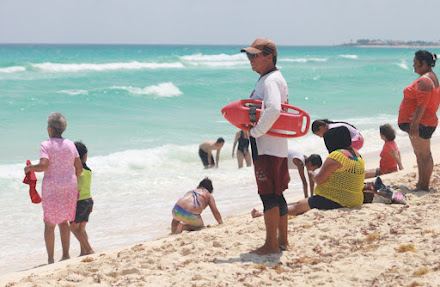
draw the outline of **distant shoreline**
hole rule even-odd
[[[369,48],[396,48],[415,49],[425,49],[440,48],[440,45],[429,45],[425,46],[419,45],[421,46],[407,45],[348,45],[347,45],[344,44],[339,46],[343,46],[350,47]]]

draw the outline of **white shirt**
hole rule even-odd
[[[265,108],[257,123],[250,131],[251,136],[255,138],[259,155],[269,155],[283,158],[287,158],[288,149],[287,138],[270,136],[266,134],[279,117],[281,110],[281,103],[288,103],[288,89],[286,81],[279,70],[276,70],[260,78],[256,85],[256,86],[250,97],[251,99],[262,100],[264,103]]]
[[[301,161],[305,167],[305,161],[304,154],[296,150],[289,148],[288,151],[288,168],[291,169],[297,169],[297,166],[293,163],[293,159],[297,158],[297,159],[301,160]]]
[[[329,129],[330,129],[342,126],[346,127],[349,130],[352,142],[357,141],[359,138],[360,132],[352,126],[344,123],[331,123],[333,124],[329,124]]]

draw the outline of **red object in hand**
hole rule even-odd
[[[26,173],[26,176],[22,182],[29,185],[29,192],[31,199],[32,203],[38,204],[39,203],[42,201],[40,196],[36,190],[36,185],[37,179],[34,172],[32,171],[28,171],[30,172]],[[28,159],[26,165],[31,165],[30,159],[29,161]]]

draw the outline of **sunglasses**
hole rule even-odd
[[[257,54],[253,54],[246,52],[246,54],[249,60],[254,59],[259,55]]]

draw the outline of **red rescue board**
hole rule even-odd
[[[288,138],[304,136],[308,132],[310,125],[310,116],[304,111],[294,106],[286,104],[282,104],[282,108],[281,115],[273,125],[267,134],[272,136],[283,137],[290,137]],[[247,99],[245,100],[241,100],[235,101],[225,106],[221,111],[224,117],[232,124],[241,130],[248,131],[252,126],[249,115],[249,106],[256,106],[256,123],[259,119],[261,114],[261,109],[262,101]]]

